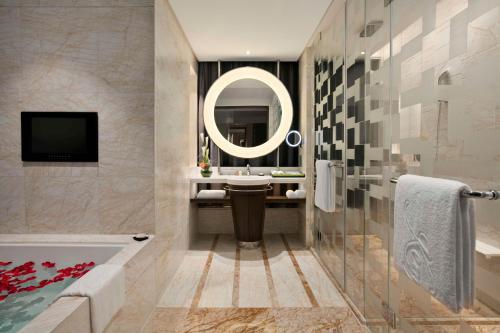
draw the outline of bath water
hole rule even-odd
[[[0,301],[0,333],[12,333],[17,332],[50,305],[63,290],[77,280],[77,278],[67,277],[60,281],[54,282],[32,291],[26,291],[10,294],[5,299]],[[68,267],[72,267],[76,263],[57,263],[55,267],[50,268],[42,266],[41,263],[34,263],[33,268],[36,272],[31,274],[19,276],[18,279],[25,279],[32,276],[36,276],[36,278],[21,285],[23,287],[38,286],[41,281],[52,279],[59,274],[57,270]],[[24,264],[19,262],[13,262],[12,264],[4,266],[0,266],[0,280],[7,271]],[[5,292],[0,292],[0,295],[5,295]],[[89,267],[85,269],[90,269],[93,267]]]

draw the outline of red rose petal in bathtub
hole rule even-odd
[[[0,295],[0,301],[4,301],[7,297],[9,295]]]
[[[51,280],[43,280],[41,281],[40,281],[37,287],[40,288],[42,288],[54,282]]]
[[[59,282],[64,280],[64,277],[60,276],[57,276],[53,278],[52,281],[55,282]]]
[[[30,292],[34,291],[38,288],[35,286],[27,286],[29,287],[25,287],[24,290]]]
[[[85,269],[85,265],[83,264],[76,264],[74,267],[76,270],[81,271]]]
[[[70,266],[69,268],[65,268],[63,269],[57,270],[57,274],[58,273],[64,276],[68,276],[72,274],[72,269]]]
[[[13,261],[0,261],[0,266],[8,266],[13,263],[11,262]]]
[[[26,289],[24,288],[18,288],[15,286],[9,286],[8,290],[8,294],[11,294],[19,292],[23,289]]]
[[[41,265],[46,268],[51,268],[55,267],[55,263],[47,261],[46,261],[41,264]]]
[[[77,279],[81,277],[90,271],[88,270],[86,270],[81,272],[75,273],[72,275],[72,278],[76,278]]]

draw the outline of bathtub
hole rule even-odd
[[[151,301],[147,299],[136,299],[147,295],[139,296],[135,290],[146,285],[153,286],[150,310],[154,309],[154,264],[153,237],[143,242],[135,242],[130,235],[0,235],[0,261],[6,263],[12,261],[11,267],[33,261],[37,279],[44,279],[43,274],[56,274],[57,269],[83,264],[89,265],[89,269],[103,263],[121,264],[125,268],[126,291],[125,305],[108,325],[106,332],[139,332],[149,315],[147,308],[142,317],[134,314],[134,322],[130,322],[130,305]],[[77,279],[70,278],[36,291],[32,294],[25,292],[6,303],[10,296],[0,304],[0,316],[10,319],[0,324],[1,329],[12,324],[10,332],[32,333],[49,332],[59,333],[72,332],[90,333],[90,323],[89,300],[85,297],[63,297],[56,300],[58,294]],[[48,262],[57,266],[50,269],[40,264]],[[17,316],[9,315],[9,310]]]

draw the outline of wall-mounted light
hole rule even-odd
[[[266,155],[274,151],[284,141],[291,126],[293,117],[293,106],[291,98],[286,87],[276,76],[265,70],[253,67],[241,67],[232,70],[219,77],[211,86],[205,98],[204,111],[204,123],[207,131],[214,144],[223,151],[233,156],[241,158],[254,158]],[[216,124],[215,117],[215,111],[216,103],[223,90],[234,82],[248,79],[258,81],[268,86],[274,93],[277,97],[282,111],[281,120],[277,129],[273,135],[267,141],[260,145],[251,147],[245,147],[239,146],[228,140],[223,136]]]
[[[249,51],[248,49],[246,52],[246,55],[250,55],[251,53],[250,49]]]

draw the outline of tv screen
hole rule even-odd
[[[82,162],[98,162],[98,120],[97,113],[93,112],[21,112],[21,119],[22,151],[22,161],[47,161]]]

